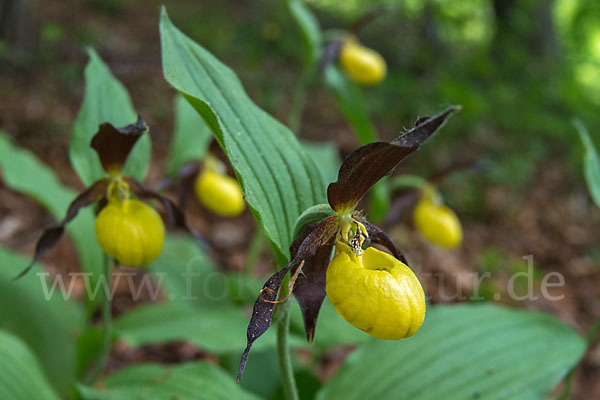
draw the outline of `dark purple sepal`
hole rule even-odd
[[[77,196],[71,203],[68,208],[65,218],[58,223],[45,229],[37,242],[34,256],[30,264],[20,273],[12,280],[17,280],[29,272],[40,258],[50,251],[58,243],[64,232],[65,227],[78,213],[79,209],[90,205],[100,200],[105,196],[109,183],[109,179],[102,179],[97,181],[91,186]]]
[[[125,164],[130,152],[138,140],[144,133],[148,131],[148,127],[139,115],[137,122],[132,124],[121,127],[116,127],[107,122],[100,125],[98,131],[93,137],[90,143],[98,155],[104,170],[108,173],[121,170]]]
[[[332,183],[328,186],[327,193],[329,204],[336,211],[342,213],[350,213],[369,189],[383,177],[391,173],[398,164],[408,156],[419,149],[420,145],[437,131],[451,114],[461,108],[457,106],[452,106],[436,116],[419,118],[415,126],[410,130],[391,142],[374,142],[360,147],[346,157],[339,171],[337,181]]]

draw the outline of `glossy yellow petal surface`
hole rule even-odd
[[[362,255],[355,255],[348,246],[338,243],[336,245],[336,253],[329,265],[326,280],[326,290],[329,298],[339,314],[352,325],[379,339],[396,340],[412,336],[419,328],[424,320],[426,308],[424,292],[418,279],[411,269],[391,255],[371,247],[364,251]]]
[[[387,71],[386,62],[380,54],[373,50],[363,46],[353,41],[348,41],[343,45],[339,55],[340,64],[345,72],[351,79],[360,84],[367,85],[374,85],[380,82],[385,78]]]
[[[462,241],[462,229],[460,221],[456,215],[451,209],[444,205],[439,205],[427,200],[421,200],[415,208],[413,217],[415,225],[420,232],[431,242],[442,247],[448,248],[458,246]]]
[[[101,210],[96,220],[95,228],[98,242],[101,248],[109,255],[114,258],[121,264],[127,266],[136,266],[145,265],[153,261],[161,254],[165,232],[164,224],[159,214],[152,207],[138,200],[125,200],[121,202],[111,201]]]
[[[240,215],[244,210],[245,204],[241,187],[237,181],[232,177],[208,170],[200,174],[196,180],[195,185],[196,194],[200,202],[209,210],[219,215],[231,217]]]

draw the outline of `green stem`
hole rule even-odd
[[[94,383],[103,371],[110,352],[112,340],[112,327],[110,290],[111,284],[111,271],[112,263],[109,257],[105,255],[104,271],[104,275],[106,279],[109,292],[102,297],[102,323],[103,327],[102,346],[101,351],[94,367],[88,376],[87,383]]]
[[[415,188],[420,189],[428,185],[427,179],[414,175],[400,175],[391,179],[390,185],[390,189],[392,192],[400,189],[411,188]]]
[[[261,229],[257,227],[249,247],[248,252],[243,270],[245,275],[250,276],[254,270],[261,254],[265,248],[266,242],[266,238],[264,234]]]
[[[287,302],[280,304],[280,312],[284,312],[278,322],[277,335],[277,344],[279,364],[284,395],[286,400],[299,400],[299,397],[293,371],[292,359],[289,344],[289,330],[291,314],[289,308],[289,304]]]
[[[289,126],[293,133],[298,136],[300,132],[302,113],[304,109],[307,89],[309,77],[311,73],[311,68],[305,65],[302,70],[301,75],[295,87],[292,97],[292,103],[289,118]]]
[[[565,383],[563,392],[558,396],[557,400],[566,400],[570,397],[575,373],[577,365],[570,370],[565,379]],[[592,326],[589,330],[586,336],[586,341],[589,348],[596,339],[600,333],[600,317],[598,317]]]

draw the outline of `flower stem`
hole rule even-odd
[[[559,400],[566,400],[570,398],[571,394],[574,376],[578,365],[576,365],[570,370],[565,379],[564,389],[562,393],[556,398]],[[587,333],[585,338],[589,348],[597,338],[598,334],[600,334],[600,317],[598,317],[592,326]]]
[[[283,312],[283,314],[279,320],[277,331],[277,344],[279,364],[284,395],[285,400],[299,400],[293,369],[291,354],[288,341],[290,320],[291,314],[289,308],[289,303],[286,302],[281,304],[279,312]]]
[[[112,339],[111,299],[110,295],[111,277],[111,273],[112,263],[109,257],[105,255],[104,270],[104,274],[109,292],[104,295],[102,299],[102,322],[103,328],[102,345],[100,353],[95,364],[86,381],[89,383],[95,382],[102,372],[104,368],[110,352]]]
[[[267,244],[265,235],[260,228],[257,228],[254,234],[249,247],[248,252],[243,270],[244,274],[248,276],[252,275],[261,254],[265,248],[266,244]]]
[[[307,86],[311,71],[309,67],[304,66],[298,81],[296,84],[292,97],[292,103],[289,118],[289,128],[297,137],[300,132],[302,114],[305,106]]]

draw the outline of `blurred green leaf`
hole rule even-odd
[[[240,381],[239,385],[243,388],[254,393],[263,398],[270,399],[275,399],[274,392],[280,387],[280,374],[278,360],[273,351],[253,351],[251,357],[251,362],[249,367],[244,371],[244,378]],[[240,359],[239,354],[233,354],[229,356],[220,357],[223,366],[232,376],[236,376],[238,371]]]
[[[531,400],[545,398],[549,392],[581,358],[586,348],[586,342],[566,324],[547,314],[502,308],[487,304],[476,305],[436,306],[429,310],[424,325],[413,337],[399,341],[372,341],[358,348],[319,394],[318,398],[330,400],[341,399],[345,400],[370,398],[399,400],[403,399],[420,400],[510,399]]]
[[[127,91],[123,86],[113,75],[107,66],[93,49],[88,50],[90,59],[85,70],[86,89],[82,105],[74,125],[70,148],[70,158],[73,167],[84,184],[88,186],[105,175],[96,152],[90,145],[91,140],[102,123],[109,122],[116,127],[123,126],[133,123],[138,119]],[[143,182],[149,165],[151,149],[150,138],[147,132],[140,139],[131,151],[123,171],[124,175],[131,176]]]
[[[77,194],[72,190],[63,186],[53,171],[37,159],[34,154],[24,149],[19,148],[13,144],[7,134],[0,130],[0,165],[2,178],[7,187],[15,191],[23,193],[31,197],[41,204],[57,220],[61,220],[65,217],[68,206]],[[76,247],[84,272],[93,274],[89,277],[91,284],[94,288],[98,278],[103,272],[103,254],[97,242],[94,227],[94,218],[93,211],[89,208],[80,210],[77,217],[67,225],[67,230]],[[21,264],[21,269],[26,267],[29,262],[28,260]],[[41,236],[43,227],[39,227]],[[20,271],[15,270],[15,275]]]
[[[52,389],[50,385],[44,376],[38,362],[34,356],[24,343],[19,339],[6,331],[0,330],[0,398],[10,400],[59,400],[60,398]]]
[[[206,154],[209,143],[212,136],[210,130],[204,121],[190,104],[181,96],[177,95],[175,101],[175,123],[173,141],[169,153],[167,171],[168,175],[175,175],[182,166],[189,162],[199,160]]]
[[[600,208],[600,158],[592,140],[586,128],[581,121],[575,119],[574,124],[579,134],[585,149],[583,161],[584,163],[584,174],[587,184],[589,192],[596,205]]]
[[[170,235],[165,238],[163,250],[159,258],[148,266],[159,283],[164,289],[170,301],[208,306],[216,304],[222,305],[231,303],[229,295],[229,278],[224,274],[218,271],[211,260],[191,237]]]
[[[191,342],[208,351],[219,354],[234,353],[241,353],[246,344],[246,328],[248,324],[248,315],[241,310],[231,306],[193,307],[172,302],[168,303],[152,304],[136,308],[130,312],[119,317],[114,323],[114,329],[116,336],[134,346],[140,346],[148,344],[165,343],[180,340],[185,340]],[[257,343],[257,347],[275,347],[275,331],[271,330]]]
[[[248,97],[236,75],[202,47],[187,37],[172,24],[163,8],[160,26],[164,74],[167,81],[177,89],[194,107],[204,119],[233,165],[244,192],[246,200],[273,245],[280,263],[289,259],[289,245],[293,239],[292,230],[297,217],[308,207],[325,201],[325,187],[318,169],[314,162],[305,152],[289,129],[257,107]]]
[[[305,53],[304,57],[305,65],[310,66],[316,65],[320,57],[322,44],[322,40],[320,27],[318,21],[313,14],[310,9],[306,6],[302,0],[287,0],[288,8],[302,35],[304,45]]]
[[[338,148],[336,144],[331,142],[318,142],[300,141],[306,151],[316,162],[323,178],[323,181],[327,183],[337,180],[338,171],[341,164],[341,161]]]
[[[101,381],[102,389],[79,386],[79,390],[84,400],[175,400],[217,400],[221,399],[226,400],[237,399],[242,400],[259,398],[243,390],[240,386],[236,385],[233,379],[218,367],[200,361],[171,367],[149,364],[128,367],[110,375]]]
[[[370,120],[363,100],[363,96],[359,87],[348,79],[337,67],[330,65],[325,69],[325,84],[332,93],[342,113],[350,124],[358,137],[360,144],[366,144],[377,140],[377,134]]]
[[[76,359],[75,338],[83,328],[83,312],[77,303],[64,300],[57,285],[54,295],[49,295],[53,284],[45,279],[47,275],[38,275],[44,271],[37,266],[27,275],[15,282],[11,280],[28,263],[28,259],[0,247],[0,320],[0,328],[4,331],[10,331],[24,341],[37,357],[45,373],[55,390],[64,395],[68,394],[76,373],[75,357]],[[30,386],[29,380],[34,381],[38,379],[35,371],[37,364],[24,370],[18,379],[23,379],[25,385]],[[0,338],[0,365],[7,359],[11,360],[15,355],[5,354],[4,332]],[[1,394],[5,384],[1,382],[7,376],[0,370],[0,399],[14,399],[21,398]],[[27,399],[40,399],[45,390],[41,390],[40,395],[29,395]],[[10,376],[18,373],[15,369],[19,364],[13,365],[9,363],[11,370]],[[14,351],[22,352],[22,344],[17,344]],[[45,291],[49,292],[47,297]]]

